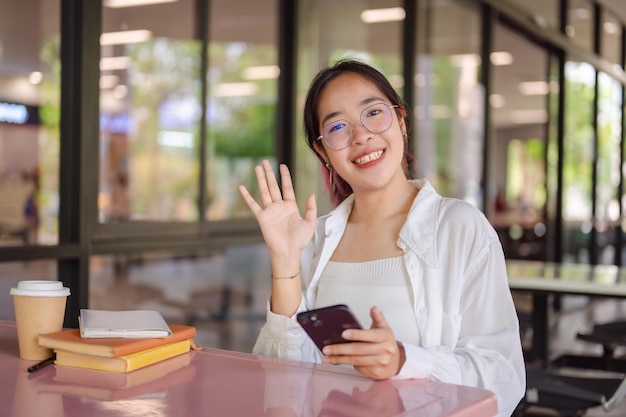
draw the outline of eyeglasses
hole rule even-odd
[[[384,132],[390,128],[392,123],[391,108],[395,108],[399,105],[389,105],[385,103],[376,103],[364,109],[360,116],[360,124],[369,132],[375,134]],[[349,146],[352,142],[354,129],[352,124],[344,119],[334,121],[324,126],[320,135],[317,140],[323,139],[327,146],[334,150],[341,150]]]

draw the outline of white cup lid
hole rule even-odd
[[[10,295],[46,297],[70,296],[70,289],[67,287],[63,287],[62,282],[58,281],[32,280],[27,281],[20,281],[16,288],[10,288]]]

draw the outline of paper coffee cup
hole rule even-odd
[[[10,293],[13,297],[15,312],[20,358],[27,360],[42,360],[52,356],[52,350],[38,347],[38,335],[62,330],[67,298],[71,291],[59,281],[20,281],[16,288],[11,288]]]

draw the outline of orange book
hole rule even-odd
[[[99,370],[118,372],[128,372],[143,368],[149,365],[155,364],[169,358],[189,352],[191,347],[191,343],[189,339],[180,341],[117,357],[102,357],[59,350],[55,350],[56,357],[55,361],[55,365],[60,365]]]
[[[123,356],[172,343],[193,338],[196,334],[196,330],[194,326],[176,325],[168,325],[172,331],[172,336],[161,338],[140,338],[136,339],[122,338],[81,338],[79,329],[68,329],[57,332],[39,335],[39,345],[50,349],[109,358]]]

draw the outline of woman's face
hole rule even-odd
[[[338,150],[333,149],[323,140],[316,141],[316,147],[329,163],[334,171],[351,185],[354,192],[377,190],[388,185],[391,181],[399,179],[406,180],[402,164],[405,149],[403,134],[406,128],[403,120],[398,120],[396,108],[390,108],[391,124],[387,130],[379,133],[371,133],[362,125],[361,120],[368,126],[368,118],[384,117],[378,110],[381,106],[374,106],[373,112],[371,106],[383,103],[389,105],[393,104],[374,84],[362,76],[354,73],[347,72],[330,81],[321,93],[317,109],[320,122],[319,133],[324,127],[330,124],[334,127],[329,131],[350,128],[341,122],[333,124],[343,119],[352,125],[352,142],[345,148]]]

